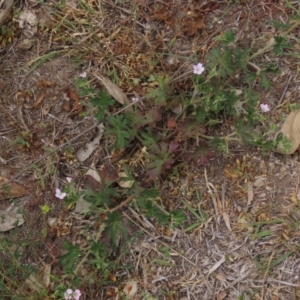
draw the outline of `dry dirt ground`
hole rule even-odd
[[[74,153],[93,138],[95,130],[88,131],[63,147],[57,148],[95,124],[92,107],[86,99],[80,99],[82,112],[72,111],[77,102],[70,93],[80,94],[74,82],[85,71],[95,90],[103,88],[94,74],[108,74],[129,97],[145,95],[145,83],[132,84],[133,80],[163,70],[178,79],[181,87],[187,84],[193,57],[201,61],[208,50],[217,42],[213,38],[227,30],[234,30],[241,46],[254,45],[258,49],[275,30],[268,20],[276,20],[285,24],[294,11],[285,5],[288,1],[149,1],[145,0],[135,1],[64,1],[26,1],[16,3],[5,24],[10,29],[2,32],[0,54],[0,177],[14,180],[26,189],[21,197],[1,199],[0,209],[8,212],[20,207],[26,221],[22,226],[0,233],[2,243],[12,241],[9,248],[0,247],[2,288],[0,299],[62,299],[61,295],[54,295],[59,284],[57,278],[67,286],[68,281],[57,261],[64,252],[62,244],[65,239],[84,248],[88,237],[84,230],[88,227],[91,237],[98,230],[101,220],[86,219],[55,197],[55,188],[66,186],[66,177],[71,177],[78,189],[85,173],[93,162],[97,170],[115,154],[105,153],[105,140],[83,164],[75,160]],[[299,155],[285,156],[271,152],[263,153],[259,149],[236,143],[229,146],[230,154],[221,153],[212,159],[211,164],[197,169],[186,165],[161,184],[162,204],[167,210],[177,208],[185,211],[187,219],[182,227],[163,228],[150,219],[138,214],[130,204],[121,208],[123,218],[140,234],[121,257],[111,257],[117,266],[108,270],[108,278],[98,273],[91,274],[88,266],[82,267],[77,287],[82,291],[81,299],[126,299],[122,291],[128,279],[138,283],[138,290],[132,299],[282,299],[287,300],[300,299],[300,227],[299,190]],[[272,88],[267,92],[260,91],[260,97],[273,108],[268,116],[274,119],[285,112],[285,104],[297,103],[299,61],[289,57],[274,62],[284,73],[272,77]],[[45,266],[51,266],[49,282],[44,283],[48,295],[38,296],[40,290],[25,283],[23,272],[28,265],[34,265],[44,272]],[[37,18],[37,22],[20,28],[19,16],[22,11],[31,11]],[[11,263],[10,253],[18,249],[21,259]],[[176,39],[171,53],[167,45],[175,35]],[[57,222],[54,233],[49,223],[51,218]],[[51,209],[46,218],[41,208],[46,206]],[[274,59],[266,54],[256,62]],[[225,131],[230,127],[225,124],[218,130]],[[166,56],[154,56],[154,53],[166,53]],[[296,1],[289,1],[298,9]],[[153,64],[154,59],[160,63]]]

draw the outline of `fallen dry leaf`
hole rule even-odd
[[[71,116],[78,115],[82,112],[83,109],[81,104],[80,103],[80,99],[78,95],[73,91],[72,90],[68,90],[67,93],[67,98],[73,101],[74,103],[75,104],[66,103],[62,106],[63,110],[70,112],[71,112]]]
[[[4,8],[2,9],[0,9],[0,26],[2,26],[6,20],[7,18],[10,14],[12,6],[14,2],[13,0],[6,0],[4,6]],[[1,4],[0,7],[2,6]]]
[[[300,144],[300,109],[292,111],[291,111],[287,118],[283,124],[281,129],[276,136],[276,139],[280,133],[281,134],[285,137],[290,140],[292,146],[288,149],[286,149],[282,143],[279,143],[275,151],[282,154],[291,154],[295,152],[299,146]]]
[[[131,102],[127,97],[125,93],[116,85],[109,79],[101,75],[93,75],[100,80],[107,90],[112,97],[120,103],[126,105],[131,104]],[[132,109],[131,106],[130,108]]]
[[[46,93],[44,92],[42,92],[42,93],[38,99],[33,103],[33,107],[36,108],[38,108],[42,102],[45,98],[46,97]]]
[[[9,184],[8,185],[8,186],[0,189],[0,198],[1,200],[9,198],[15,198],[23,196],[27,194],[27,192],[23,186],[19,184],[13,182]],[[1,186],[7,182],[8,180],[7,178],[0,176],[0,186]]]
[[[79,149],[76,154],[76,158],[81,162],[85,161],[86,159],[90,157],[90,156],[97,147],[99,144],[103,134],[104,128],[103,122],[97,126],[98,130],[96,135],[93,140],[85,145],[85,147]]]
[[[54,83],[48,80],[42,80],[37,83],[37,87],[44,89],[47,87],[51,87],[55,84]]]
[[[43,267],[40,269],[38,274],[34,273],[30,274],[28,278],[25,281],[25,282],[29,288],[30,289],[33,291],[39,292],[49,287],[50,283],[51,265],[52,264],[45,264],[44,267]]]
[[[138,285],[136,281],[135,280],[131,280],[129,281],[128,281],[123,290],[123,291],[127,297],[131,299],[136,293],[138,289]]]
[[[218,300],[222,300],[226,298],[227,294],[225,291],[222,291],[218,294],[217,299]]]
[[[240,171],[236,169],[229,167],[228,166],[225,170],[224,168],[224,172],[227,177],[232,180],[237,178],[241,176],[242,175]]]
[[[18,226],[21,226],[25,221],[22,214],[16,213],[16,209],[15,211],[12,211],[0,210],[0,220],[1,218],[0,227],[0,232],[5,232]]]
[[[208,273],[208,275],[209,275],[218,269],[226,260],[225,256],[223,256],[219,261],[215,263],[213,267],[211,267]]]
[[[177,125],[175,120],[172,116],[169,120],[168,118],[167,127],[170,128],[176,128]]]
[[[18,20],[19,24],[19,26],[22,30],[23,33],[27,38],[31,38],[32,37],[37,33],[38,19],[36,15],[33,11],[23,11],[19,16]]]
[[[78,96],[74,91],[70,90],[68,90],[67,95],[69,99],[75,101],[76,103],[80,102],[80,100]]]
[[[184,22],[183,31],[184,34],[189,36],[193,36],[193,35],[197,34],[198,30],[201,29],[205,28],[206,26],[204,22],[202,17],[198,16],[190,20],[187,20]]]
[[[101,185],[101,178],[99,174],[93,165],[91,165],[91,166],[85,175],[83,180],[82,187],[83,189],[87,190],[91,190],[96,193],[97,192],[98,192]],[[90,205],[92,204],[84,199],[84,195],[81,195],[79,199],[76,203],[76,206],[74,212],[79,213],[87,213],[89,210]]]
[[[222,212],[223,219],[225,223],[225,224],[229,231],[231,231],[231,229],[229,215],[227,212]]]
[[[248,196],[247,206],[249,206],[252,202],[254,198],[253,184],[252,182],[248,182],[247,188]]]
[[[289,198],[291,202],[295,205],[299,205],[298,204],[299,199],[295,193],[294,193],[289,197],[291,198]]]

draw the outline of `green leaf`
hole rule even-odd
[[[166,169],[170,169],[173,164],[174,164],[175,160],[175,153],[179,151],[179,144],[174,142],[170,142],[169,144],[162,142],[161,143],[153,145],[152,146],[150,154],[148,155],[149,163],[146,164],[146,167],[149,178],[153,179],[153,180],[158,176]]]
[[[285,38],[284,38],[280,36],[275,36],[275,41],[276,43],[274,47],[273,48],[273,52],[276,54],[283,54],[284,50],[291,48],[291,44],[286,41]]]
[[[106,119],[109,125],[105,129],[105,133],[108,134],[114,135],[116,138],[115,145],[116,149],[120,149],[124,148],[129,145],[129,143],[135,136],[135,132],[132,127],[132,123],[130,119],[129,118],[128,114],[124,114],[122,115],[110,116]]]
[[[245,82],[249,84],[252,84],[256,78],[257,77],[256,73],[252,72],[247,72],[245,78]]]
[[[151,89],[147,95],[147,97],[154,99],[155,103],[155,105],[160,106],[165,104],[167,96],[169,89],[168,85],[170,82],[170,77],[168,76],[158,76],[156,79],[156,80],[158,84],[158,88],[154,89]]]
[[[128,232],[126,228],[122,222],[122,218],[120,213],[118,212],[111,212],[113,213],[108,213],[107,218],[105,221],[106,225],[106,233],[107,233],[109,237],[113,247],[117,247],[117,242],[120,236],[124,238],[128,236]]]
[[[239,68],[240,68],[245,71],[247,70],[247,60],[249,56],[250,50],[250,48],[248,48],[244,49],[244,50],[240,48],[236,48],[234,54],[236,67]]]
[[[147,218],[154,218],[155,220],[161,224],[167,224],[169,220],[169,216],[162,212],[162,210],[157,207],[157,206],[153,204],[154,199],[152,200],[147,200],[139,198],[138,201],[139,206],[142,208]]]
[[[269,90],[270,86],[271,88],[271,83],[267,77],[266,75],[266,71],[261,71],[260,74],[260,86],[267,90]]]
[[[76,261],[82,253],[78,245],[73,245],[72,243],[65,241],[62,248],[68,251],[65,255],[61,256],[59,260],[63,267],[66,272],[67,273],[71,273],[73,272],[73,268]]]
[[[84,193],[84,199],[93,204],[90,206],[90,210],[92,211],[97,208],[104,208],[111,207],[113,198],[117,198],[120,196],[117,192],[116,188],[112,188],[108,186],[104,186],[100,191],[96,193],[91,190],[85,190]]]
[[[233,43],[234,43],[235,39],[235,35],[234,31],[231,30],[224,33],[225,34],[216,37],[216,38],[217,41],[221,41],[222,43],[222,45],[227,46]]]
[[[292,25],[288,22],[285,24],[278,22],[280,21],[274,20],[270,20],[270,21],[274,27],[275,29],[280,30],[285,30],[290,28],[291,26]]]
[[[141,131],[137,137],[139,139],[143,146],[150,147],[158,143],[158,141],[155,135],[154,135],[151,127],[146,127],[145,130]]]
[[[226,78],[228,76],[233,75],[235,70],[235,66],[233,61],[232,52],[228,49],[222,50],[219,48],[214,48],[210,50],[210,52],[204,58],[208,61],[207,66],[211,69],[215,68],[215,66],[219,74],[222,78]]]
[[[172,210],[170,214],[172,222],[175,226],[182,226],[184,221],[186,220],[186,216],[184,212],[181,210]]]
[[[90,97],[89,99],[91,103],[95,106],[96,110],[95,116],[99,122],[103,121],[104,118],[107,112],[107,109],[115,103],[115,100],[111,98],[111,97],[108,93],[104,91],[100,91],[96,97]]]
[[[102,271],[107,277],[109,273],[109,269],[112,267],[112,263],[108,261],[108,253],[106,247],[103,243],[100,243],[93,241],[90,248],[91,255],[93,258],[89,260],[89,263],[96,266],[97,269]]]

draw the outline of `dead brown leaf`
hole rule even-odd
[[[172,116],[169,120],[168,118],[167,127],[170,128],[176,128],[177,125],[175,120]]]
[[[123,290],[123,291],[128,298],[131,299],[134,297],[138,289],[138,285],[136,281],[135,280],[131,280],[129,281],[128,281]]]
[[[67,92],[67,96],[70,100],[74,102],[74,104],[65,103],[62,108],[63,108],[63,110],[70,112],[71,116],[78,115],[82,112],[83,109],[81,104],[80,103],[80,99],[78,95],[73,91],[72,90],[68,90]]]
[[[201,29],[205,28],[206,26],[202,17],[198,16],[191,19],[185,20],[183,24],[183,32],[185,35],[192,36],[196,34],[197,34],[198,30]]]
[[[281,129],[277,135],[276,134],[276,139],[280,133],[281,134],[291,142],[291,146],[288,150],[280,141],[276,149],[276,152],[278,152],[282,154],[291,154],[295,152],[299,146],[300,144],[300,109],[296,109],[298,110],[291,111],[287,118],[283,124]]]
[[[101,75],[96,75],[94,74],[95,77],[98,78],[105,87],[110,95],[117,101],[122,104],[128,105],[131,104],[130,100],[129,100],[124,92],[116,85],[109,79]],[[131,106],[130,109],[132,109]]]
[[[27,192],[23,186],[19,184],[13,182],[9,184],[8,183],[7,189],[5,188],[0,189],[0,198],[1,200],[9,198],[15,198],[23,196],[27,194]],[[1,186],[7,182],[8,181],[10,181],[7,178],[0,176],[0,186]]]
[[[37,83],[37,88],[38,86],[41,90],[42,88],[42,93],[37,100],[33,103],[33,107],[37,109],[46,97],[47,96],[46,89],[48,87],[50,87],[54,85],[54,83],[50,81],[46,80],[42,80]]]
[[[76,103],[80,102],[79,96],[73,91],[72,90],[68,90],[67,95],[67,97],[71,100],[75,101]]]
[[[52,87],[54,84],[53,82],[46,80],[42,80],[37,83],[37,87],[42,88],[40,89],[44,89],[48,87]]]
[[[51,268],[51,264],[45,264],[44,267],[41,268],[38,274],[33,274],[35,273],[30,274],[28,278],[25,281],[30,290],[38,292],[44,289],[49,287],[50,283]]]
[[[241,176],[241,172],[238,170],[230,167],[226,167],[228,168],[224,169],[224,172],[227,177],[232,180],[240,177]]]
[[[46,97],[46,93],[44,92],[42,92],[42,93],[38,99],[33,103],[33,107],[36,108],[38,108],[42,102],[45,98]]]
[[[252,202],[254,198],[253,183],[251,182],[249,182],[247,186],[248,195],[248,199],[247,203],[248,207]]]
[[[72,109],[71,104],[69,102],[65,102],[62,107],[64,111],[70,112]]]
[[[217,299],[217,300],[221,300],[225,299],[225,298],[227,295],[228,294],[224,291],[222,291],[218,294]]]
[[[2,26],[10,14],[12,6],[14,2],[13,0],[7,0],[6,2],[5,0],[4,8],[2,9],[0,9],[0,26]],[[1,4],[0,7],[2,6]]]
[[[226,226],[229,231],[231,231],[231,229],[229,215],[227,212],[222,212],[222,216]]]
[[[1,220],[0,225],[0,232],[5,232],[10,230],[18,226],[21,226],[25,221],[22,214],[18,213],[16,208],[15,210],[11,211],[4,210],[0,210],[0,216]]]

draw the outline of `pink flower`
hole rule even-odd
[[[82,74],[81,72],[79,76],[82,78],[84,78],[88,75],[87,74],[86,72],[82,72]]]
[[[78,289],[76,289],[73,293],[73,290],[71,289],[67,289],[67,290],[64,294],[64,299],[67,300],[79,300],[81,296],[81,291]]]
[[[264,103],[260,104],[261,111],[264,112],[269,112],[270,110],[270,108],[268,104],[262,104]]]
[[[193,73],[199,75],[203,73],[205,69],[203,65],[204,64],[199,63],[195,65],[193,65]]]
[[[140,99],[137,97],[132,97],[131,100],[132,98],[132,102],[134,102],[134,103],[139,101]]]
[[[72,299],[72,295],[73,293],[72,289],[67,289],[67,290],[64,294],[64,296],[65,300],[71,300]]]
[[[69,184],[72,180],[72,178],[70,177],[66,177],[67,182],[69,182]]]
[[[79,289],[76,289],[73,294],[73,296],[75,300],[79,300],[81,295],[81,293]]]
[[[55,197],[60,199],[64,199],[65,198],[67,194],[65,192],[61,192],[61,191],[58,187],[55,191]]]

